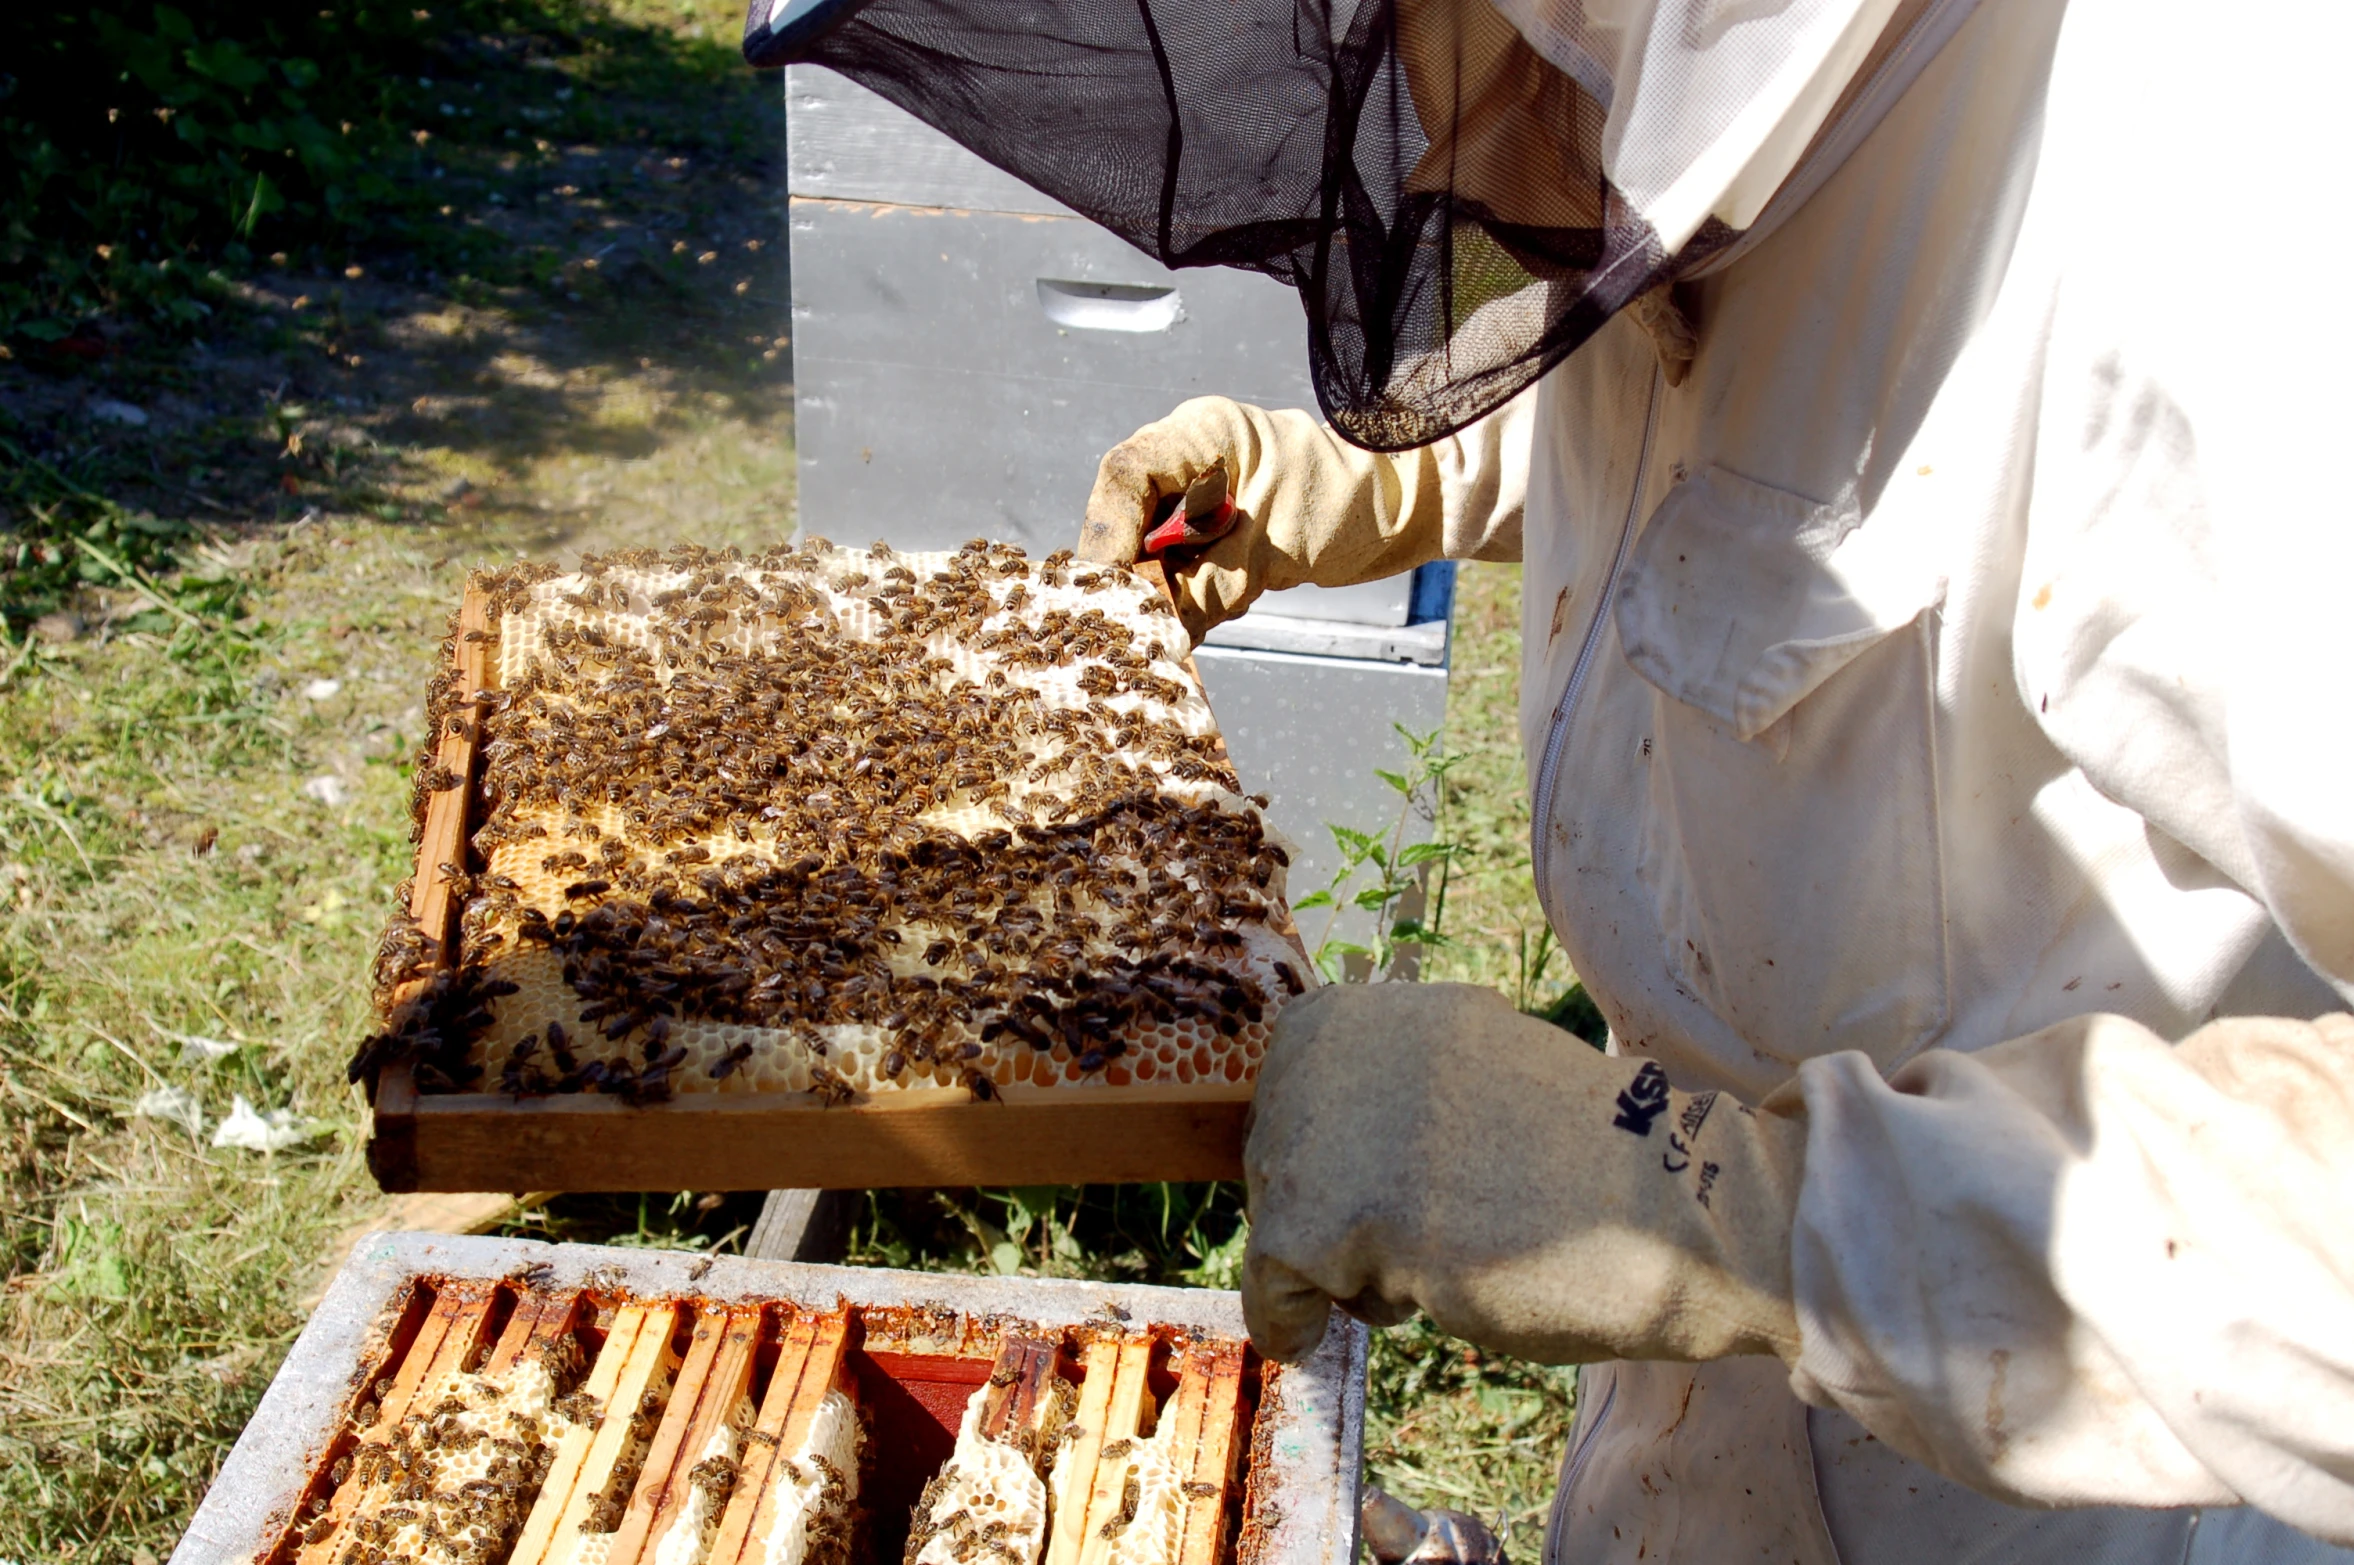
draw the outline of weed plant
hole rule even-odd
[[[1459,759],[1441,749],[1439,732],[1417,734],[1393,724],[1409,755],[1405,772],[1377,769],[1376,776],[1400,797],[1395,818],[1372,828],[1327,822],[1340,862],[1328,884],[1293,902],[1293,913],[1325,912],[1313,955],[1329,980],[1362,979],[1392,970],[1403,950],[1443,945],[1448,875],[1458,851],[1442,818],[1447,799],[1446,776]],[[1351,907],[1369,914],[1373,944],[1339,938],[1335,933],[1341,913]]]

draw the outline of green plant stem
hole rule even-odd
[[[115,559],[93,542],[84,539],[79,541],[79,548],[130,587],[152,606],[170,615],[194,630],[205,632],[211,628],[203,621],[166,597],[159,588],[142,573],[125,563]]]

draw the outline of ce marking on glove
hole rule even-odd
[[[1670,1093],[1664,1070],[1654,1062],[1646,1062],[1616,1098],[1613,1126],[1647,1138],[1654,1122],[1670,1107]],[[1662,1156],[1661,1167],[1670,1174],[1679,1174],[1693,1168],[1695,1142],[1718,1097],[1709,1091],[1692,1097],[1683,1107],[1667,1137],[1668,1149]],[[1704,1207],[1710,1206],[1710,1193],[1720,1173],[1720,1165],[1712,1161],[1702,1161],[1694,1197]]]

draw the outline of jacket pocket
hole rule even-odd
[[[1935,742],[1935,618],[1945,587],[1931,548],[1893,527],[1870,528],[1853,504],[1824,504],[1711,467],[1678,482],[1656,509],[1634,550],[1612,610],[1624,659],[1653,690],[1639,875],[1656,904],[1670,977],[1756,1049],[1788,1063],[1850,1047],[1892,1065],[1942,1029],[1949,1011]]]

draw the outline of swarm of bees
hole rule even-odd
[[[1286,851],[1239,789],[1165,600],[1140,577],[977,541],[950,555],[845,550],[812,540],[752,558],[693,549],[587,558],[572,575],[527,565],[476,579],[494,613],[496,683],[462,690],[452,665],[431,690],[429,751],[448,732],[478,741],[477,777],[459,778],[421,757],[415,814],[440,790],[472,786],[468,861],[426,867],[463,899],[455,964],[431,968],[422,932],[397,919],[378,957],[381,994],[426,978],[352,1063],[354,1077],[405,1056],[422,1091],[605,1092],[643,1103],[686,1091],[797,1090],[832,1101],[908,1085],[960,1086],[984,1100],[1017,1083],[1244,1080],[1255,1071],[1275,1011],[1311,980],[1287,932]]]
[[[523,1357],[499,1376],[462,1373],[435,1396],[419,1399],[385,1440],[362,1442],[330,1474],[336,1486],[359,1486],[339,1526],[329,1513],[325,1495],[300,1533],[305,1544],[333,1543],[334,1565],[495,1565],[511,1549],[547,1474],[557,1435],[579,1410],[570,1389],[584,1371],[578,1345],[567,1337],[555,1351]],[[369,1428],[391,1383],[384,1380],[353,1414],[356,1427]]]

